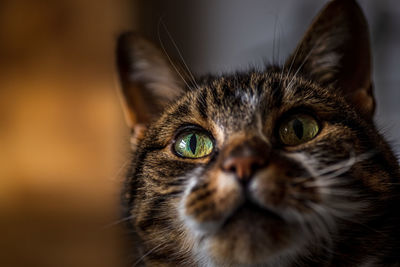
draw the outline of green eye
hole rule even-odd
[[[196,132],[189,132],[191,133],[186,133],[179,136],[176,141],[174,145],[174,149],[177,154],[182,157],[187,158],[199,158],[207,156],[213,151],[213,142],[207,134]]]
[[[296,115],[290,117],[281,124],[279,128],[279,137],[281,142],[286,145],[293,146],[301,144],[311,140],[318,134],[319,130],[319,126],[316,120],[312,117],[308,115],[304,114]]]

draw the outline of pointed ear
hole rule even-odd
[[[139,129],[136,134],[143,131],[143,126],[160,114],[168,103],[179,96],[183,91],[183,86],[177,77],[167,58],[165,58],[161,51],[148,41],[136,34],[132,33],[127,33],[120,36],[117,46],[117,62],[122,91],[123,101],[127,124],[132,130]]]
[[[315,19],[295,51],[285,64],[285,68],[295,72],[299,71],[320,83],[323,86],[338,90],[357,111],[363,116],[368,119],[372,119],[375,108],[375,102],[372,89],[373,85],[371,75],[371,60],[368,27],[366,20],[358,4],[353,0],[334,0],[329,2],[326,6]]]

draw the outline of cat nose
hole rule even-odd
[[[246,182],[253,176],[255,172],[265,166],[265,162],[261,157],[251,156],[249,157],[230,157],[225,160],[222,165],[222,169],[227,172],[230,172],[235,174],[241,182]]]
[[[252,140],[251,142],[245,142],[239,145],[234,147],[228,154],[225,158],[222,163],[221,169],[226,172],[234,173],[239,180],[243,183],[247,183],[257,171],[261,169],[267,165],[268,161],[267,156],[269,152],[269,149],[266,144],[260,141],[256,141]]]

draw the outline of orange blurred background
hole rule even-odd
[[[124,260],[123,241],[118,226],[106,226],[118,219],[119,192],[129,145],[118,97],[118,82],[115,71],[114,56],[115,40],[119,33],[132,27],[132,10],[127,0],[59,0],[55,1],[35,0],[2,0],[0,4],[0,218],[0,266],[120,266]]]

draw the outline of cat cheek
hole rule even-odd
[[[229,175],[219,171],[213,171],[215,172],[205,178],[198,181],[189,187],[183,199],[182,208],[184,220],[189,227],[200,232],[211,232],[217,230],[220,225],[233,213],[244,200],[241,187],[233,175]]]

